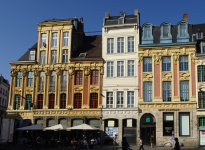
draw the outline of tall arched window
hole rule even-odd
[[[76,93],[74,96],[74,108],[81,108],[82,102],[82,94],[80,93]]]
[[[14,110],[19,110],[20,106],[20,95],[18,94],[15,95],[14,106]]]
[[[90,96],[90,108],[98,108],[98,94],[96,93],[91,93]]]
[[[199,66],[198,67],[198,82],[205,82],[205,66],[201,65]]]
[[[30,107],[32,99],[32,95],[31,94],[27,94],[26,96],[25,109],[26,110],[30,110],[31,109],[31,105]]]
[[[37,109],[43,109],[43,94],[39,94],[38,96]]]
[[[49,109],[54,109],[55,95],[56,94],[50,94],[49,97]]]
[[[82,85],[82,82],[83,74],[82,70],[78,70],[77,72],[76,70],[75,77],[75,85]]]
[[[91,84],[93,85],[97,85],[98,83],[99,75],[99,71],[97,70],[92,70],[91,73]]]
[[[66,94],[65,93],[61,94],[60,98],[61,96],[60,103],[60,107],[61,109],[65,109],[66,107]]]

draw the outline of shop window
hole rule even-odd
[[[43,126],[43,120],[41,119],[36,119],[36,124],[42,126]]]
[[[199,108],[203,108],[204,110],[205,106],[205,92],[199,92],[198,95],[198,100]]]
[[[43,94],[39,94],[38,96],[37,109],[43,109]]]
[[[22,72],[17,72],[16,83],[16,87],[21,87],[22,83]]]
[[[152,102],[152,82],[144,82],[144,102]]]
[[[53,119],[48,119],[47,122],[47,127],[50,127],[55,125],[55,120]]]
[[[74,108],[81,108],[82,102],[82,94],[80,93],[76,93],[74,96]]]
[[[183,101],[189,101],[189,81],[180,81],[180,100]]]
[[[25,110],[30,110],[31,108],[32,95],[31,94],[27,94],[26,97]]]
[[[81,119],[74,119],[76,120],[72,120],[72,127],[77,126],[83,124],[83,120]]]
[[[143,72],[152,72],[152,58],[150,57],[144,57],[143,60]]]
[[[83,71],[79,70],[77,72],[76,70],[75,77],[75,85],[82,85]]]
[[[98,108],[98,93],[91,93],[90,96],[90,108]]]
[[[110,54],[110,53],[114,53],[114,38],[108,38],[107,41],[107,53]]]
[[[198,67],[198,82],[205,82],[205,66],[201,65],[199,66]]]
[[[163,135],[166,136],[172,136],[170,135],[174,134],[174,114],[172,113],[163,113]]]
[[[49,97],[49,109],[54,109],[55,98],[55,94],[50,94]]]
[[[28,87],[32,87],[33,85],[33,80],[34,72],[28,72],[27,86]]]
[[[89,121],[89,125],[93,126],[97,128],[100,128],[101,122],[100,124],[100,120],[96,119],[90,119]]]
[[[180,66],[180,71],[188,71],[188,64],[189,66],[188,61],[188,56],[180,56],[179,60]]]
[[[162,57],[162,71],[171,71],[171,57]]]
[[[113,108],[113,92],[107,92],[107,100],[106,105],[107,103],[107,108]]]
[[[163,82],[163,102],[171,102],[172,100],[172,96],[171,98],[172,93],[171,90],[172,92],[171,82],[165,81],[167,82]]]
[[[66,94],[65,93],[61,94],[60,98],[61,97],[60,103],[60,107],[61,109],[65,109],[66,107]]]
[[[59,122],[59,124],[66,126],[69,126],[67,124],[67,120],[65,119],[60,119]]]
[[[205,127],[205,117],[201,117],[203,118],[199,118],[199,127]]]
[[[190,113],[179,113],[179,135],[182,136],[189,136],[190,135],[189,131],[190,133],[189,129],[190,131],[189,127],[190,129]]]
[[[20,95],[18,94],[15,95],[14,106],[14,110],[19,110],[20,106]]]
[[[94,85],[98,85],[99,73],[99,71],[97,70],[92,70],[91,73],[91,84]]]

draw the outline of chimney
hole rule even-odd
[[[109,19],[109,12],[105,12],[105,18]]]
[[[188,23],[188,16],[185,10],[183,17],[183,21],[187,21]]]
[[[136,9],[135,11],[134,9],[134,14],[135,16],[138,15],[139,11],[138,13],[138,9]]]
[[[80,19],[79,17],[79,22],[83,23],[83,17],[81,17]]]

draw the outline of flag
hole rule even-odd
[[[47,43],[43,42],[43,45],[46,49],[46,44]]]

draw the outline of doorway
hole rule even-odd
[[[154,144],[156,144],[156,122],[155,117],[151,114],[145,114],[141,117],[140,124],[140,136],[143,142],[143,145],[151,145],[150,140],[151,135],[155,136],[154,137]]]

